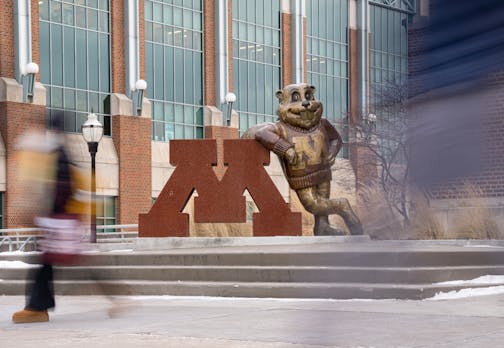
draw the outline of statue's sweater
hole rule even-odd
[[[255,133],[255,139],[261,142],[264,146],[278,155],[283,162],[283,165],[290,187],[295,190],[302,189],[316,185],[331,180],[331,157],[334,157],[340,150],[342,143],[341,137],[335,128],[325,119],[321,119],[320,123],[309,129],[305,129],[293,126],[282,121],[268,125]],[[287,161],[285,154],[289,148],[293,148],[296,152],[297,158],[295,163],[291,164]]]

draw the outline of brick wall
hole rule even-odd
[[[239,139],[239,133],[237,128],[216,126],[205,126],[205,139],[217,139],[217,165],[215,168],[215,172],[218,178],[221,179],[225,172],[225,169],[223,161],[223,139]]]
[[[282,39],[281,50],[282,48],[282,88],[292,83],[293,83],[292,60],[292,15],[288,13],[282,13],[282,21],[281,25]]]
[[[111,25],[111,50],[112,92],[126,94],[125,85],[125,34],[124,11],[124,1],[110,1]],[[139,17],[143,27],[143,17]]]
[[[139,8],[139,60],[140,78],[145,80],[146,76],[146,68],[145,63],[146,65],[145,54],[145,31],[144,8],[145,10],[144,4],[144,0],[139,0],[138,4]]]
[[[419,88],[416,84],[420,84],[418,74],[422,69],[423,65],[422,60],[422,52],[424,47],[424,43],[426,32],[427,34],[426,20],[422,20],[415,23],[408,27],[408,71],[410,78],[409,86],[408,86],[410,95],[412,96],[416,95]]]
[[[215,17],[214,12],[215,0],[204,0],[203,8],[204,10],[203,16],[204,26],[203,38],[204,44],[204,102],[207,105],[216,105],[216,83],[217,75],[215,57],[216,52],[215,41]]]
[[[471,90],[467,96],[478,100],[477,93],[483,91],[485,100],[478,114],[473,116],[479,119],[480,129],[474,129],[473,133],[475,138],[481,138],[480,157],[476,160],[481,164],[479,170],[473,174],[451,179],[450,181],[437,184],[429,188],[429,196],[434,199],[459,199],[474,196],[485,198],[504,198],[504,155],[502,150],[504,146],[504,72],[493,73],[484,80],[485,90]],[[423,81],[419,75],[424,68],[423,51],[429,23],[427,17],[420,17],[409,27],[408,36],[408,48],[410,81],[409,88],[410,95],[418,99],[417,92],[422,90]],[[436,10],[434,2],[429,5],[431,13]]]
[[[3,0],[1,5],[0,14],[0,23],[2,24],[0,27],[0,77],[4,77],[15,78],[15,63],[14,40],[14,0]]]
[[[18,167],[18,163],[16,159],[14,147],[20,136],[31,130],[41,130],[45,129],[45,106],[36,105],[24,103],[6,102],[0,102],[0,132],[3,138],[6,150],[6,183],[7,181],[4,209],[4,227],[9,228],[33,226],[33,217],[39,213],[41,207],[34,202],[34,195],[31,194],[29,185],[21,180],[17,174]]]
[[[31,0],[31,11],[32,21],[31,25],[32,33],[31,32],[32,38],[32,61],[36,63],[40,66],[40,38],[39,19],[38,21],[39,15],[39,0]],[[41,80],[40,79],[40,71],[36,77],[37,81]]]
[[[128,116],[123,116],[113,115],[112,120],[114,145],[118,154],[119,162],[119,193],[117,209],[117,222],[121,224],[138,223],[138,214],[148,212],[151,207],[151,187],[152,183],[151,158],[151,118]]]

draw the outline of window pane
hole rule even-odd
[[[65,86],[70,87],[75,87],[75,70],[74,72],[75,64],[74,60],[75,58],[75,52],[74,54],[75,46],[75,32],[73,28],[69,27],[64,27],[64,53],[63,51],[64,64]]]
[[[203,103],[203,89],[202,82],[203,84],[202,77],[202,54],[200,53],[196,53],[198,54],[194,54],[194,78],[195,76],[194,83],[194,103],[198,105],[202,105]]]
[[[109,39],[108,35],[100,34],[100,91],[105,92],[110,91],[110,68],[108,63],[110,54],[109,53]]]
[[[80,111],[86,111],[88,110],[87,105],[87,93],[83,91],[76,91],[76,109]]]
[[[154,45],[154,66],[156,72],[154,78],[154,98],[159,99],[164,99],[164,92],[163,69],[163,63],[164,59],[163,54],[163,47],[159,45]]]
[[[41,63],[40,70],[41,82],[44,84],[50,84],[50,52],[49,35],[50,37],[49,28],[49,24],[41,21],[40,26],[40,65]]]
[[[184,67],[184,102],[194,104],[194,91],[193,78],[194,74],[193,69],[193,53],[187,51],[185,52]]]
[[[74,23],[74,16],[73,9],[74,7],[70,4],[63,4],[63,10],[62,8],[63,14],[63,23],[70,25],[73,25]]]
[[[174,52],[174,57],[175,67],[177,67],[175,70],[175,81],[179,81],[179,85],[175,88],[175,101],[182,102],[183,102],[184,80],[184,71],[183,50],[179,49],[175,49]]]
[[[76,30],[76,66],[79,67],[76,71],[76,83],[77,87],[83,89],[87,89],[87,64],[86,35],[85,31],[81,30]]]
[[[183,106],[179,105],[175,105],[175,122],[182,123],[184,119],[184,117]]]
[[[55,87],[51,89],[51,106],[57,108],[63,108],[63,90],[64,89]]]
[[[53,22],[61,22],[62,18],[61,10],[61,3],[55,1],[51,1],[51,13],[50,20]]]
[[[146,62],[147,82],[153,92],[155,102],[164,105],[163,117],[156,121],[157,125],[153,127],[153,139],[163,141],[175,138],[197,136],[194,125],[194,108],[202,106],[202,69],[201,65],[202,47],[202,23],[201,0],[165,0],[161,6],[161,1],[144,0],[144,5],[147,13],[149,7],[158,8],[158,5],[162,7],[162,20],[156,16],[155,10],[153,10],[153,18],[145,15],[145,27],[154,26],[153,40],[157,43],[153,48],[146,42]],[[187,128],[182,125],[176,126],[171,122],[182,123],[187,123]],[[160,38],[156,36],[156,30],[161,33]],[[164,89],[163,93],[159,92]]]
[[[64,94],[64,105],[65,109],[69,109],[74,110],[75,108],[75,91],[71,89],[65,89]]]
[[[52,46],[52,65],[51,63],[52,69],[52,84],[62,85],[63,81],[63,52],[62,48],[63,44],[62,33],[62,27],[59,25],[52,25],[51,28],[52,38],[51,36]]]
[[[81,7],[76,7],[75,10],[76,25],[79,27],[84,28],[86,27],[86,12],[85,8]]]
[[[174,73],[175,65],[174,67],[173,47],[165,47],[164,66],[164,83],[165,89],[164,100],[174,101]]]
[[[98,34],[95,32],[88,32],[88,53],[89,75],[88,74],[89,82],[89,90],[99,90],[99,59]]]
[[[49,1],[47,0],[43,0],[45,1],[39,1],[39,16],[41,20],[49,20]]]

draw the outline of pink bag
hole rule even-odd
[[[72,265],[78,262],[82,248],[81,242],[83,233],[83,229],[79,220],[76,215],[68,214],[62,214],[57,216],[47,217],[37,217],[35,220],[36,225],[40,227],[44,234],[43,238],[39,243],[40,248],[43,252],[43,260],[49,264]]]

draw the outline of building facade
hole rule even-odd
[[[400,83],[408,74],[408,24],[420,5],[413,0],[34,0],[3,0],[0,18],[4,24],[0,29],[0,130],[2,142],[0,160],[1,228],[30,226],[33,214],[22,183],[16,176],[15,144],[20,135],[32,128],[43,129],[55,111],[64,111],[67,137],[74,160],[82,166],[89,166],[90,159],[80,128],[90,112],[96,113],[104,128],[104,135],[97,154],[97,194],[103,202],[97,224],[136,223],[139,213],[146,213],[173,171],[169,161],[169,145],[171,139],[233,138],[256,123],[276,121],[276,104],[275,91],[290,83],[309,82],[317,87],[317,96],[324,104],[324,116],[333,123],[344,137],[345,143],[339,162],[353,171],[353,186],[357,187],[370,174],[360,168],[366,156],[349,144],[350,127],[370,112],[372,103],[387,83]],[[270,168],[270,174],[286,201],[291,196],[278,163]],[[32,61],[39,66],[32,96],[26,90],[30,75],[25,68]],[[232,105],[226,101],[226,95],[232,91],[238,99]],[[139,91],[139,79],[147,82],[147,90]]]

